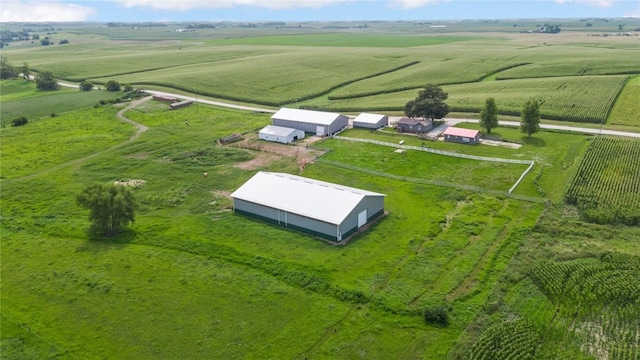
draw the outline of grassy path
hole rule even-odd
[[[125,117],[124,114],[129,110],[153,98],[151,96],[133,101],[117,113],[117,117],[122,121],[130,124],[136,127],[137,129],[136,133],[126,141],[111,147],[77,159],[76,159],[42,170],[36,172],[32,174],[10,180],[6,180],[6,183],[11,183],[28,179],[51,173],[70,166],[75,166],[95,157],[105,154],[132,142],[139,138],[141,134],[148,130],[148,127]]]

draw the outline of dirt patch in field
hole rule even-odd
[[[302,143],[298,145],[285,144],[275,143],[259,140],[255,138],[247,138],[243,140],[229,145],[232,146],[251,150],[257,153],[255,157],[251,160],[239,163],[233,166],[240,169],[251,170],[266,166],[276,161],[281,160],[283,156],[287,157],[295,161],[302,166],[313,161],[324,153],[324,152],[306,147],[306,143]]]
[[[135,187],[144,186],[142,185],[146,184],[146,180],[138,179],[129,179],[131,180],[126,180],[114,181],[114,185],[124,186]]]

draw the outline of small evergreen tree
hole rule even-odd
[[[530,99],[524,104],[521,115],[521,122],[520,126],[521,132],[526,133],[529,137],[540,130],[539,121],[540,121],[539,102],[534,98]]]
[[[492,129],[498,127],[498,110],[494,98],[487,98],[485,105],[482,109],[480,113],[480,126],[485,129],[488,134],[490,134]]]

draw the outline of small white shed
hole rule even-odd
[[[297,140],[303,139],[306,136],[304,131],[291,128],[284,127],[271,125],[267,125],[266,127],[259,131],[259,139],[287,144],[291,143]]]
[[[356,117],[353,121],[353,127],[368,128],[373,129],[377,129],[388,125],[388,115],[366,113],[362,113]]]

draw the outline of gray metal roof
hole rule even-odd
[[[315,111],[311,110],[297,109],[286,108],[282,108],[274,114],[271,118],[274,119],[278,119],[308,123],[324,125],[329,125],[342,115],[338,113]]]
[[[356,122],[366,123],[371,124],[377,124],[379,121],[384,119],[387,115],[376,114],[368,113],[362,113],[356,117],[353,121]]]
[[[277,136],[282,136],[286,137],[295,132],[299,132],[302,130],[299,130],[291,128],[283,127],[271,125],[267,125],[259,132],[262,133]]]
[[[337,225],[341,223],[361,200],[366,196],[386,196],[382,194],[331,183],[283,173],[265,172],[258,172],[233,193],[231,197],[293,213]]]

